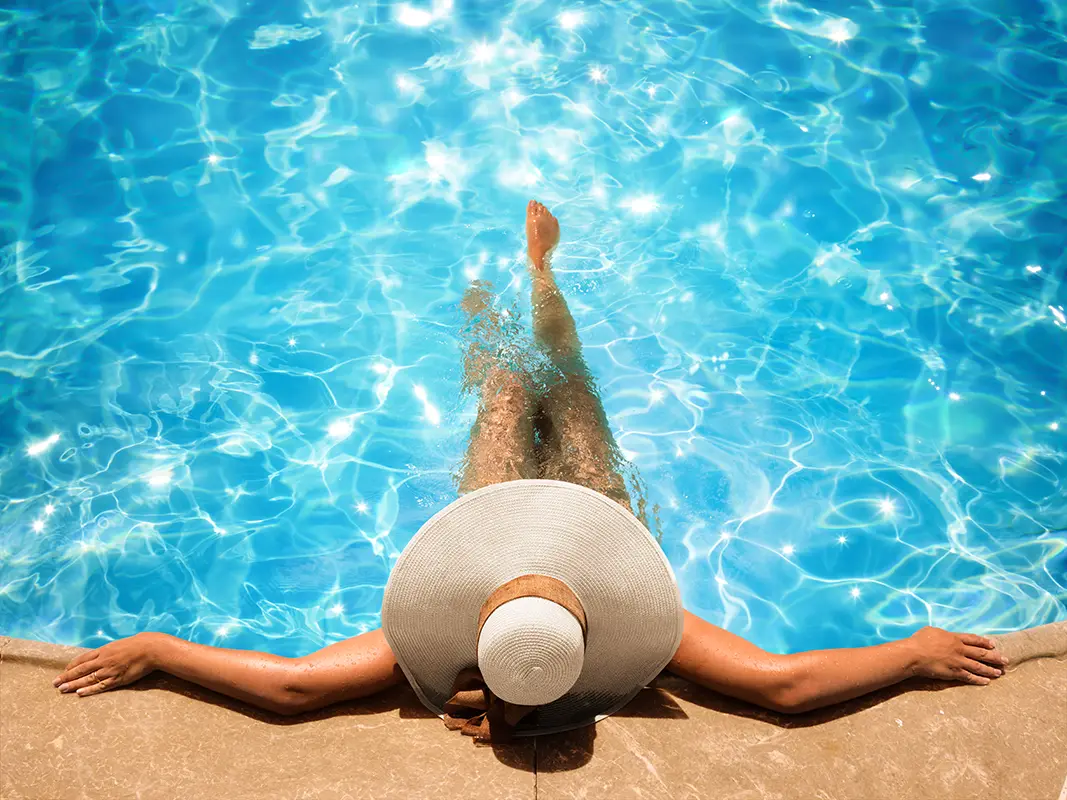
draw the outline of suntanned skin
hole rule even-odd
[[[576,326],[550,268],[550,254],[559,241],[559,222],[541,203],[529,202],[526,225],[531,271],[535,339],[562,375],[537,396],[532,381],[472,348],[467,364],[468,377],[478,375],[480,400],[459,488],[464,492],[508,480],[542,477],[568,481],[592,488],[631,508],[625,482],[617,467],[617,448],[582,355]],[[916,676],[983,685],[1000,676],[1007,661],[987,637],[926,627],[906,639],[865,648],[810,651],[785,656],[769,652],[686,611],[682,642],[667,669],[707,688],[783,713],[798,713],[847,700]],[[369,695],[405,681],[381,630],[374,630],[296,659],[194,644],[162,633],[141,633],[77,656],[53,682],[61,692],[89,696],[131,683],[157,669],[280,714],[296,714]],[[499,324],[481,288],[474,287],[463,303],[477,325],[491,329]]]

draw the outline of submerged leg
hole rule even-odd
[[[474,284],[464,297],[463,308],[471,318],[471,336],[465,366],[465,385],[479,392],[479,410],[472,429],[460,479],[460,492],[468,492],[488,485],[512,480],[538,477],[538,468],[534,450],[533,399],[525,376],[509,369],[498,357],[494,349],[503,335],[503,327],[498,316],[488,305],[488,292],[482,284]]]
[[[621,458],[592,378],[584,361],[575,323],[552,273],[548,256],[559,239],[559,223],[541,203],[531,201],[528,207],[526,224],[530,259],[532,263],[533,326],[536,340],[552,360],[560,375],[551,379],[542,399],[541,418],[542,446],[541,477],[570,482],[589,487],[631,509],[631,501],[620,468]]]

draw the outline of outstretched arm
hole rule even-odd
[[[278,713],[295,714],[343,701],[366,696],[402,682],[403,676],[380,629],[335,644],[301,658],[288,658],[252,651],[231,650],[196,644],[162,633],[144,633],[114,642],[76,657],[53,683],[62,691],[87,696],[131,683],[157,669],[229,696]]]
[[[668,669],[675,674],[719,692],[783,713],[799,713],[850,699],[916,676],[920,676],[982,685],[1001,675],[1006,661],[990,639],[972,634],[957,634],[928,626],[907,639],[863,648],[812,651],[786,655],[773,654],[686,611],[682,643]]]

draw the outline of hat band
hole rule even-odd
[[[566,583],[548,576],[537,574],[527,574],[513,579],[501,585],[490,595],[481,608],[479,616],[477,632],[479,636],[486,621],[499,607],[511,601],[524,597],[537,597],[551,601],[561,606],[573,615],[580,625],[584,639],[587,635],[587,622],[584,608],[578,598]]]

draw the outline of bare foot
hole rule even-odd
[[[558,220],[549,212],[547,208],[535,200],[531,200],[528,205],[527,212],[526,227],[529,256],[536,270],[543,270],[546,258],[553,248],[558,244],[560,233]]]

